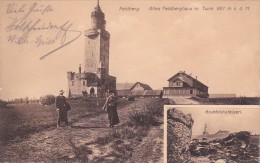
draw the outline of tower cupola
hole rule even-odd
[[[94,29],[98,29],[105,30],[106,21],[105,20],[105,15],[102,11],[99,5],[99,0],[98,0],[97,5],[94,9],[95,10],[91,13],[92,27]]]

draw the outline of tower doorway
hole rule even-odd
[[[90,97],[94,97],[95,91],[96,90],[92,87],[90,90]]]

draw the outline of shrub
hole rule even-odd
[[[98,137],[95,141],[95,143],[102,145],[109,144],[107,143],[112,143],[116,145],[123,143],[123,141],[128,140],[134,140],[132,139],[138,140],[142,139],[142,137],[146,136],[148,128],[143,127],[139,127],[135,129],[130,127],[131,126],[123,126],[122,128],[118,129],[112,130],[103,136],[102,137]]]
[[[40,103],[44,105],[50,105],[55,103],[55,96],[53,95],[48,95],[40,97]]]
[[[148,113],[150,112],[142,112],[132,111],[134,112],[128,114],[129,118],[128,124],[131,126],[135,126],[136,127],[141,126],[145,126],[149,127],[151,126],[155,126],[159,125],[159,123],[157,119],[151,114]]]
[[[113,130],[109,132],[109,133],[102,137],[98,137],[95,142],[98,144],[103,145],[107,144],[113,140],[115,139],[119,139],[121,137],[120,130]]]
[[[7,107],[7,102],[3,100],[0,99],[0,107],[3,108]]]
[[[142,141],[143,137],[147,136],[148,132],[148,128],[146,127],[140,127],[136,128],[130,127],[125,125],[118,129],[112,130],[106,134],[102,137],[97,138],[95,142],[93,142],[102,145],[111,144],[111,153],[108,155],[116,158],[119,160],[115,160],[112,162],[125,162],[131,158],[133,153],[134,149],[133,147],[138,144]],[[104,162],[104,160],[99,160],[96,162]]]
[[[134,101],[135,99],[135,97],[133,96],[128,96],[128,101]]]
[[[172,101],[172,103],[169,98],[167,98],[163,99],[164,106],[165,105],[172,105],[177,104]]]
[[[152,107],[147,110],[147,114],[151,115],[152,116],[158,117],[163,116],[163,108],[154,106],[155,107]]]

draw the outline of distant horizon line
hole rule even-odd
[[[59,93],[54,94],[52,93],[47,93],[47,94],[35,96],[31,97],[33,96],[28,96],[25,95],[22,97],[6,98],[0,98],[1,100],[10,101],[20,99],[26,99],[28,97],[30,101],[31,100],[34,99],[38,99],[43,96],[50,95],[58,96]],[[213,95],[214,94],[214,95],[218,94],[227,95],[234,94],[236,95],[236,97],[222,97],[225,98],[239,98],[243,97],[250,98],[260,98],[259,94],[257,97],[257,95],[253,96],[239,95],[236,94],[235,93],[209,93],[209,95]],[[65,90],[65,96],[67,97],[68,95]],[[161,89],[152,89],[155,90],[160,90],[164,91]],[[218,98],[217,96],[216,98]]]

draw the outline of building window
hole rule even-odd
[[[176,82],[177,87],[178,86],[182,86],[182,83],[180,82]]]
[[[76,85],[75,84],[75,81],[72,81],[72,86]]]
[[[193,94],[193,90],[190,90],[190,94]]]
[[[85,86],[86,85],[86,81],[84,79],[83,81],[83,85]]]

